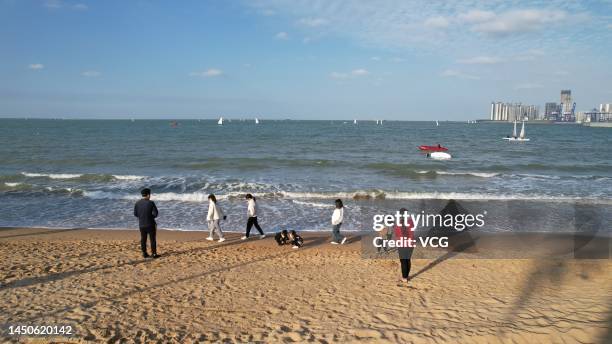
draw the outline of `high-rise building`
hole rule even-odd
[[[544,118],[548,120],[557,120],[561,111],[561,106],[557,103],[549,102],[545,104],[545,107]]]
[[[562,110],[561,108],[561,110],[563,115],[571,114],[573,109],[571,90],[561,90],[561,98],[560,96]]]
[[[600,112],[604,113],[608,113],[612,112],[612,104],[608,104],[610,103],[606,104],[600,104],[599,111]]]
[[[538,119],[539,115],[539,107],[534,105],[524,105],[520,103],[512,103],[492,102],[490,112],[490,120],[495,121],[510,121],[533,120]]]

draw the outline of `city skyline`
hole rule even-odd
[[[504,1],[474,1],[457,3],[403,2],[360,2],[263,0],[223,2],[187,1],[178,6],[152,2],[31,0],[27,1],[0,0],[0,34],[5,46],[0,56],[0,117],[131,118],[194,118],[255,115],[272,119],[319,119],[458,120],[488,118],[488,101],[500,99],[538,105],[543,110],[547,102],[558,101],[558,90],[571,88],[573,98],[579,100],[576,112],[612,102],[612,71],[609,67],[612,51],[612,2],[569,3],[565,1],[517,1],[511,6]]]

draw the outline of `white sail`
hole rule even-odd
[[[517,130],[516,121],[514,121],[513,136],[513,137],[517,137]]]
[[[357,124],[357,120],[355,119],[353,123],[356,124]]]
[[[522,126],[519,138],[522,139],[526,138],[525,137],[525,123],[523,120],[522,125]]]
[[[223,117],[220,117],[218,121],[218,125],[223,125]]]
[[[436,126],[439,126],[439,123],[437,119],[436,122]]]
[[[255,118],[255,124],[259,124],[259,122],[258,118]]]

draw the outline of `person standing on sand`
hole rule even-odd
[[[260,234],[260,240],[266,237],[264,233],[258,223],[257,214],[257,206],[256,202],[255,197],[250,194],[246,194],[245,199],[246,197],[247,203],[247,212],[248,218],[247,223],[246,234],[240,239],[245,240],[249,238],[249,236],[253,224]]]
[[[225,239],[222,231],[220,225],[220,219],[226,220],[226,217],[221,209],[217,204],[216,196],[213,194],[208,195],[209,205],[207,216],[207,220],[209,231],[209,235],[205,240],[214,241],[213,234],[215,230],[219,238],[218,242],[222,242],[226,240]]]
[[[340,228],[342,224],[344,215],[344,209],[343,204],[341,199],[337,199],[335,202],[335,208],[331,218],[332,226],[332,239],[331,244],[345,244],[347,238],[340,234]]]
[[[150,257],[147,252],[146,242],[148,234],[150,240],[152,255],[153,258],[157,258],[161,257],[157,254],[156,245],[156,229],[157,227],[155,219],[158,215],[158,210],[154,202],[150,200],[151,192],[150,188],[143,188],[141,192],[142,199],[136,202],[134,209],[134,216],[139,218],[139,227],[141,235],[141,248],[144,258]]]
[[[401,268],[402,278],[408,282],[409,273],[411,268],[411,258],[414,248],[415,247],[410,246],[406,247],[398,247],[398,253],[400,261]],[[403,222],[400,227],[396,225],[394,229],[395,239],[397,240],[401,239],[406,245],[414,239],[414,223],[410,217],[407,224]],[[408,213],[408,209],[404,208],[399,209],[400,214],[404,214]]]

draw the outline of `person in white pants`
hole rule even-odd
[[[226,218],[221,209],[217,204],[216,197],[212,194],[208,195],[209,205],[207,216],[207,219],[209,231],[209,235],[205,240],[214,241],[213,234],[216,230],[220,242],[226,241],[220,226],[220,220],[223,219],[225,220]]]

